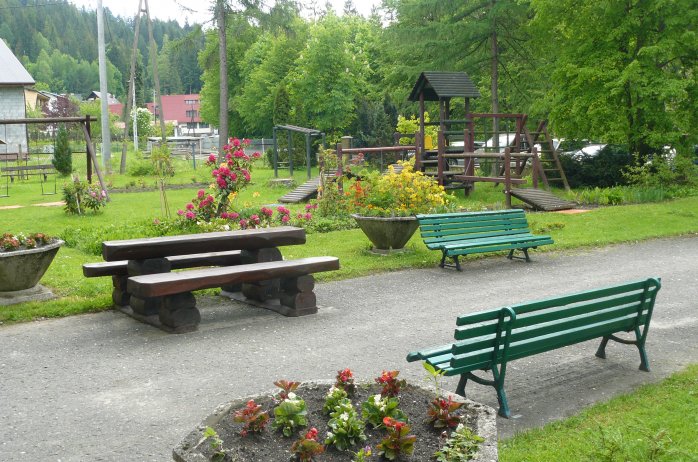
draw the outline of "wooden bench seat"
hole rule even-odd
[[[457,270],[461,270],[458,257],[462,255],[495,251],[510,250],[508,259],[516,258],[513,253],[515,249],[522,249],[526,261],[530,261],[527,249],[553,243],[552,237],[544,235],[535,235],[531,233],[523,210],[503,210],[501,211],[450,213],[445,214],[417,215],[421,236],[428,249],[442,251],[442,257],[440,267],[446,266],[446,257],[452,258]]]
[[[254,263],[228,267],[197,269],[171,273],[161,273],[129,277],[128,282],[128,291],[137,299],[161,299],[162,303],[158,313],[160,322],[164,327],[176,332],[185,332],[195,329],[201,320],[192,291],[209,288],[252,283],[268,283],[276,279],[280,282],[266,297],[279,299],[280,305],[265,305],[265,307],[276,311],[286,316],[301,316],[317,313],[313,273],[339,269],[339,260],[335,257],[311,257],[294,260]],[[260,286],[248,285],[252,290],[252,297],[258,295],[254,287],[268,288],[273,286]]]
[[[211,252],[199,254],[183,255],[164,257],[170,264],[172,270],[209,266],[231,266],[241,264],[242,258],[240,249],[235,251],[217,252]],[[121,276],[128,276],[128,260],[123,260],[119,261],[113,261],[83,264],[83,276],[88,277]]]
[[[454,343],[415,351],[408,354],[407,361],[424,360],[446,376],[461,375],[456,392],[465,397],[465,388],[468,380],[495,388],[500,406],[499,416],[510,417],[504,386],[507,365],[510,361],[598,338],[603,339],[595,355],[600,358],[606,358],[605,350],[609,340],[635,345],[639,349],[641,370],[649,372],[649,364],[645,349],[645,342],[657,294],[661,286],[659,278],[629,282],[613,286],[557,297],[513,305],[457,317]],[[472,373],[477,370],[492,371],[493,379],[489,381]],[[634,334],[634,339],[621,338],[616,335],[625,332]]]

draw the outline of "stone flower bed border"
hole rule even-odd
[[[214,427],[225,418],[230,416],[232,411],[243,408],[250,399],[260,402],[277,393],[278,389],[263,393],[236,399],[220,405],[177,444],[173,451],[173,459],[177,462],[206,462],[210,460],[206,457],[201,449],[205,447],[207,443],[204,434],[207,427]],[[477,411],[477,418],[474,425],[476,433],[485,440],[479,446],[479,451],[472,460],[478,462],[492,462],[498,460],[496,414],[493,408],[454,394],[442,392],[443,397],[450,397],[455,401],[462,402],[472,410]],[[300,386],[298,393],[302,396],[304,388],[323,387],[329,388],[335,381],[306,381]],[[435,389],[413,384],[409,385],[422,390],[433,395]],[[357,383],[358,387],[367,383]],[[375,461],[382,460],[374,456]],[[317,461],[322,462],[321,455]]]

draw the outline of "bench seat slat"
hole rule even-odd
[[[471,217],[476,220],[488,217],[489,216],[495,216],[502,215],[500,216],[522,215],[525,213],[520,209],[510,209],[508,210],[501,210],[477,212],[461,212],[453,213],[431,214],[417,214],[416,216],[418,220],[430,220],[453,219],[457,219]]]
[[[234,251],[218,252],[211,252],[200,254],[184,255],[165,257],[171,264],[172,269],[180,269],[191,268],[201,266],[227,266],[238,265],[242,263],[242,253],[239,249]],[[128,276],[127,268],[128,264],[127,260],[122,261],[90,263],[83,265],[83,273],[85,277],[122,276]]]
[[[540,245],[549,244],[553,243],[552,239],[540,239],[542,240],[516,242],[508,244],[504,244],[481,246],[477,246],[466,248],[458,248],[446,249],[445,252],[447,256],[455,256],[466,255],[474,253],[491,252],[502,250],[506,250],[523,248],[536,247]]]
[[[446,240],[455,238],[460,239],[477,239],[481,237],[506,235],[519,233],[524,234],[531,234],[527,226],[511,226],[509,227],[490,227],[468,228],[467,230],[459,229],[452,229],[440,231],[423,232],[419,235],[427,242]]]
[[[335,257],[312,257],[293,260],[258,263],[218,268],[210,268],[171,273],[162,273],[131,277],[128,281],[128,291],[139,297],[158,297],[209,288],[220,287],[224,285],[267,280],[282,277],[294,277],[319,272],[335,270],[339,269],[339,260]]]
[[[443,248],[447,250],[460,247],[464,245],[479,246],[492,244],[525,242],[542,241],[550,239],[544,236],[537,236],[529,234],[511,234],[513,235],[487,237],[480,239],[475,239],[459,241],[450,241],[443,244]]]
[[[530,240],[545,239],[547,236],[538,236],[519,230],[509,230],[511,231],[500,232],[484,233],[472,236],[455,235],[437,239],[435,238],[425,239],[425,245],[432,250],[441,250],[448,246],[454,247],[455,246],[469,245],[473,246],[478,244],[504,242],[510,242],[513,240]]]

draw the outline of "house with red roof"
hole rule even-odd
[[[153,103],[147,103],[146,105],[149,111],[154,114],[157,120],[163,113],[166,122],[172,122],[175,126],[175,136],[196,136],[212,134],[213,131],[209,124],[202,122],[200,115],[200,94],[183,94],[181,95],[162,95],[162,111]]]

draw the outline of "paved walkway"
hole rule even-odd
[[[407,351],[450,340],[457,314],[655,275],[663,278],[662,286],[647,343],[652,373],[638,371],[639,357],[634,347],[610,343],[606,361],[594,357],[597,341],[513,362],[508,369],[507,389],[514,420],[499,419],[500,436],[567,416],[588,405],[662,378],[698,360],[698,315],[695,302],[698,298],[698,237],[686,237],[572,252],[535,253],[531,265],[498,257],[466,262],[463,273],[438,268],[397,272],[319,285],[318,300],[326,306],[315,317],[291,318],[214,298],[204,299],[203,320],[199,332],[171,336],[115,311],[0,327],[0,461],[168,461],[173,446],[220,402],[271,388],[273,379],[332,379],[339,368],[351,367],[359,378],[372,379],[384,369],[400,369],[407,379],[418,382],[425,377],[420,365],[404,361]],[[474,386],[470,398],[495,406],[497,401],[490,388]],[[456,379],[448,379],[445,384],[453,390]]]

